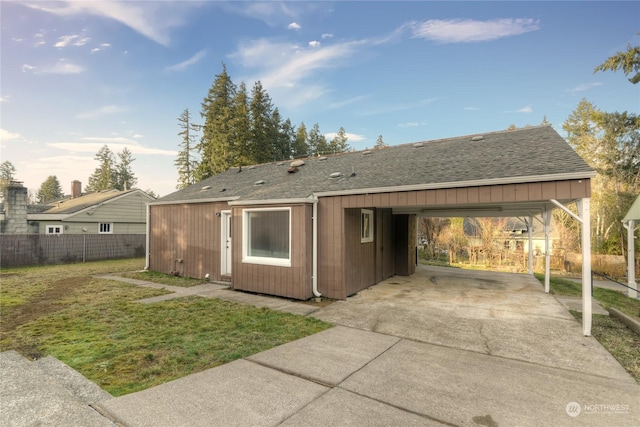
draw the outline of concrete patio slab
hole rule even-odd
[[[226,426],[273,426],[283,421],[329,390],[327,387],[244,360],[237,360],[225,365],[204,371],[152,388],[113,399],[100,404],[97,408],[110,418],[127,426],[171,427],[184,426],[194,427],[215,425]]]
[[[426,417],[418,415],[339,388],[334,388],[285,421],[280,426],[324,427],[328,426],[357,427],[365,426],[369,427],[384,426],[407,426],[435,427],[445,425]]]
[[[405,410],[423,415],[450,425],[465,426],[489,425],[504,426],[578,425],[583,426],[635,426],[640,418],[640,389],[630,377],[615,380],[467,351],[404,340],[343,382],[340,387]],[[572,402],[577,402],[582,413],[577,415]]]
[[[396,337],[383,335],[339,326],[332,328],[313,335],[274,348],[249,357],[248,359],[264,365],[327,385],[335,386],[387,350],[401,339]]]

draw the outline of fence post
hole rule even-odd
[[[83,235],[83,252],[82,259],[83,263],[85,262],[86,254],[86,235]]]

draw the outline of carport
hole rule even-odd
[[[634,202],[622,222],[627,231],[628,241],[628,258],[627,262],[628,276],[628,296],[631,298],[637,298],[637,288],[635,266],[635,232],[637,228],[637,222],[640,221],[640,195]]]

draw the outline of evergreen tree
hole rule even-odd
[[[195,183],[195,171],[198,166],[193,154],[194,149],[195,133],[198,129],[197,125],[192,123],[190,113],[187,107],[182,113],[178,119],[179,127],[182,130],[177,134],[183,138],[179,146],[180,150],[174,164],[177,168],[178,174],[178,183],[176,186],[177,189],[181,189]]]
[[[237,90],[235,98],[233,100],[231,130],[232,135],[231,139],[233,142],[230,148],[231,154],[231,166],[238,166],[240,167],[256,163],[251,150],[251,124],[250,120],[248,95],[245,83],[243,81]]]
[[[228,169],[232,164],[231,145],[231,128],[233,103],[236,93],[236,87],[226,71],[226,67],[223,63],[223,70],[216,78],[207,95],[203,100],[202,105],[201,116],[204,120],[201,139],[196,148],[200,154],[201,161],[196,172],[196,179],[201,180]]]
[[[257,81],[252,89],[250,107],[251,121],[252,149],[253,157],[256,163],[263,163],[272,161],[274,158],[274,137],[273,106],[269,96],[262,86],[261,82]]]
[[[335,153],[340,153],[348,151],[349,147],[347,143],[348,138],[346,135],[345,128],[341,127],[338,132],[335,136],[330,142],[329,147],[330,152]]]
[[[89,177],[87,191],[98,191],[112,189],[114,188],[116,183],[115,170],[115,157],[113,153],[106,144],[98,152],[94,158],[99,162],[99,166],[95,169],[93,174]]]
[[[310,155],[319,156],[330,153],[330,149],[325,136],[320,132],[319,125],[318,123],[315,123],[312,129],[308,134],[308,142],[310,151]]]
[[[130,150],[126,147],[117,154],[119,161],[115,166],[114,171],[115,183],[114,187],[119,190],[124,191],[130,190],[135,187],[137,180],[133,172],[131,165],[135,158],[133,158]]]
[[[295,126],[292,125],[291,120],[287,118],[281,125],[278,139],[276,145],[276,160],[284,160],[293,158],[292,152],[294,144],[296,137],[296,133]],[[274,116],[277,111],[277,107],[274,112]]]
[[[63,198],[64,196],[63,190],[56,176],[50,175],[41,185],[36,195],[37,202],[41,204],[45,204],[55,200]]]
[[[374,149],[379,149],[383,148],[387,146],[383,139],[382,135],[379,135],[377,139],[375,144]]]
[[[291,157],[296,158],[306,157],[310,155],[310,148],[308,142],[308,136],[304,122],[302,122],[299,126],[296,132],[291,151]]]
[[[615,71],[622,70],[625,75],[626,76],[633,72],[636,72],[632,77],[628,79],[631,83],[636,84],[640,81],[640,46],[632,46],[629,44],[624,52],[620,51],[606,60],[606,61],[595,68],[594,73],[601,71]]]

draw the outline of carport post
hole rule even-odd
[[[550,289],[550,246],[549,242],[550,228],[550,221],[551,215],[549,210],[545,208],[542,215],[544,223],[545,245],[545,281],[544,285],[545,289],[545,293],[549,293]]]
[[[627,262],[628,264],[627,268],[628,272],[628,296],[631,298],[637,298],[637,284],[635,278],[635,243],[634,239],[635,225],[635,220],[631,219],[625,226],[627,228],[628,236],[628,258]]]
[[[577,201],[578,212],[582,223],[582,310],[583,314],[582,317],[583,332],[584,336],[590,336],[592,323],[591,269],[591,247],[590,224],[590,198],[583,198]]]
[[[528,228],[528,273],[533,276],[533,234],[532,236],[533,228],[533,215],[529,215]]]

